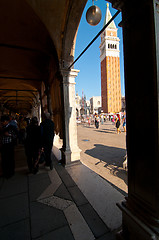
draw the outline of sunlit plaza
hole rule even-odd
[[[100,123],[99,129],[96,129],[93,122],[89,127],[88,123],[84,123],[78,124],[78,143],[79,147],[82,151],[81,152],[81,162],[89,168],[111,183],[120,190],[122,190],[126,195],[127,191],[127,171],[123,167],[123,162],[125,161],[126,149],[126,134],[121,124],[121,127],[120,125],[121,133],[117,135],[115,124],[110,121],[107,121],[102,124]]]

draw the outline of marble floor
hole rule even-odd
[[[67,170],[72,178],[93,207],[97,212],[105,223],[109,228],[109,229],[114,230],[120,227],[122,219],[121,218],[121,212],[116,205],[117,202],[122,202],[120,201],[124,200],[124,196],[112,186],[104,179],[90,169],[81,163],[80,165],[74,166],[67,168]]]
[[[0,178],[0,210],[1,214],[0,223],[0,239],[11,240],[29,240],[33,239],[42,240],[49,240],[53,239],[66,240],[91,240],[95,239],[102,240],[115,240],[115,232],[121,227],[121,214],[119,210],[116,206],[116,203],[124,199],[123,195],[97,174],[82,164],[82,163],[66,168],[65,168],[59,163],[53,154],[53,163],[54,167],[52,171],[49,171],[41,167],[39,171],[36,175],[31,174],[27,174],[27,169],[24,165],[22,168],[18,168],[15,175],[9,179]]]
[[[118,135],[115,134],[114,126],[108,122],[96,130],[93,125],[89,128],[88,126],[78,126],[78,140],[81,151],[81,162],[65,167],[61,166],[54,154],[52,157],[54,167],[52,171],[44,169],[41,165],[39,172],[35,175],[27,173],[26,159],[23,145],[19,145],[16,149],[16,173],[12,178],[8,179],[0,178],[0,211],[1,215],[0,222],[0,239],[9,240],[53,240],[91,240],[95,239],[102,240],[115,240],[115,235],[122,225],[121,212],[115,204],[123,201],[127,193],[127,187],[126,172],[122,170],[122,166],[123,156],[126,150],[125,145],[125,133]]]

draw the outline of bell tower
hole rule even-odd
[[[119,39],[117,36],[117,29],[115,24],[114,21],[112,21],[101,35],[101,43],[99,47],[100,49],[101,72],[101,88],[102,108],[103,112],[107,113],[112,112],[120,112],[121,110],[121,92],[120,71],[120,61],[119,52],[120,54],[119,47]],[[109,8],[109,4],[107,2],[106,16],[105,14],[104,26],[112,17]]]

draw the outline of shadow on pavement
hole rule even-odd
[[[85,153],[99,160],[95,165],[97,165],[102,162],[106,162],[105,163],[104,167],[108,169],[109,169],[111,174],[116,176],[124,180],[124,181],[127,185],[127,173],[123,168],[124,157],[126,153],[126,150],[121,148],[107,146],[100,144],[94,144],[95,147],[93,149],[87,150],[86,149]]]
[[[116,130],[107,129],[99,130],[100,129],[96,129],[93,131],[99,132],[112,134],[116,134]]]

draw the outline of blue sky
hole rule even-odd
[[[79,96],[82,96],[82,88],[85,96],[88,101],[92,96],[101,96],[101,83],[100,60],[100,51],[99,47],[101,40],[99,36],[96,40],[74,65],[74,68],[80,70],[78,75],[75,80],[76,82],[76,92],[78,92]],[[79,55],[90,42],[97,34],[103,27],[104,20],[106,11],[106,6],[107,2],[104,0],[99,0],[93,2],[97,5],[101,10],[102,14],[102,18],[100,22],[97,26],[92,26],[87,23],[86,18],[86,12],[89,7],[92,6],[92,0],[88,0],[84,11],[82,16],[77,35],[75,50],[75,60]],[[120,63],[121,85],[121,90],[122,96],[125,96],[124,76],[123,57],[122,28],[118,26],[121,20],[121,12],[115,19],[114,21],[118,30],[118,36],[120,39]],[[112,8],[110,3],[109,8],[112,16],[115,14],[117,10]]]

